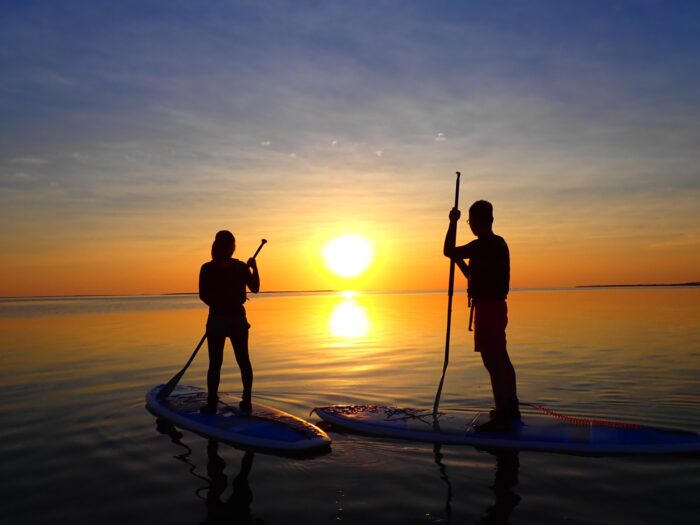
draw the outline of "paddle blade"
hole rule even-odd
[[[177,385],[184,374],[185,370],[183,369],[177,374],[172,378],[170,380],[159,392],[156,397],[158,400],[162,400],[168,397],[172,392]]]

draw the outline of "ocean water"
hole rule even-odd
[[[330,453],[299,459],[246,451],[214,442],[159,421],[145,409],[144,392],[170,378],[184,364],[204,331],[206,310],[195,296],[63,298],[0,301],[0,492],[3,524],[83,523],[118,524],[162,523],[369,524],[454,523],[699,523],[700,455],[591,457],[538,452],[489,452],[470,447],[429,445],[329,431],[334,441]],[[623,289],[515,291],[509,297],[509,351],[517,372],[520,398],[575,416],[594,416],[700,432],[700,288],[643,288]],[[254,395],[259,401],[314,421],[310,408],[336,403],[379,403],[431,407],[444,354],[446,295],[437,293],[347,294],[260,294],[247,303],[255,378]],[[442,399],[442,408],[491,407],[489,380],[467,332],[466,296],[455,295],[451,358]],[[221,390],[240,393],[240,380],[231,349],[226,351]],[[202,350],[180,383],[204,386],[207,358]]]

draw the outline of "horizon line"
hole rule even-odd
[[[523,287],[513,288],[509,291],[563,290],[613,288],[673,287],[700,287],[700,280],[680,283],[649,283],[627,284],[595,284],[564,286],[538,287]],[[146,297],[183,296],[198,295],[198,291],[186,292],[141,293],[121,294],[116,293],[108,294],[67,294],[43,295],[0,296],[0,300],[45,299],[72,298],[76,299],[81,298],[135,297]],[[316,289],[308,290],[271,290],[261,291],[253,295],[268,294],[302,294],[341,293],[350,291],[360,294],[405,293],[440,293],[447,292],[447,289],[439,289],[365,290]],[[465,293],[466,290],[455,290],[455,293]]]

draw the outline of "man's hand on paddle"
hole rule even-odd
[[[256,270],[257,268],[256,258],[249,258],[247,261],[247,266],[252,269]]]
[[[450,222],[456,222],[461,218],[461,214],[460,210],[456,208],[452,208],[449,214],[449,218]]]

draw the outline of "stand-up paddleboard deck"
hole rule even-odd
[[[157,396],[164,385],[159,385],[150,390],[146,396],[147,407],[154,413],[180,427],[210,438],[237,445],[259,449],[296,452],[308,451],[330,446],[331,439],[325,432],[307,421],[277,409],[253,402],[251,413],[242,413],[238,407],[239,398],[219,392],[219,404],[216,414],[201,414],[199,408],[206,403],[207,395],[205,389],[189,386],[177,386],[165,400],[159,400]]]
[[[607,454],[652,454],[700,452],[700,433],[668,430],[627,423],[571,417],[556,414],[541,407],[533,405],[536,410],[523,410],[522,422],[514,422],[510,431],[486,433],[475,431],[474,426],[490,419],[488,413],[459,411],[441,411],[435,421],[431,410],[403,409],[394,407],[370,405],[338,405],[313,409],[320,418],[334,426],[363,434],[437,443],[469,445],[491,448],[504,448],[600,455]]]

